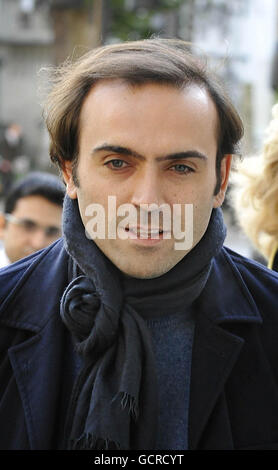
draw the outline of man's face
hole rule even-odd
[[[12,213],[13,218],[5,221],[1,219],[1,236],[5,249],[7,255],[10,261],[14,262],[35,252],[49,245],[59,237],[59,230],[61,226],[62,207],[49,201],[43,197],[36,195],[30,195],[22,198],[18,200]]]
[[[159,206],[166,204],[172,208],[174,204],[193,204],[193,244],[191,248],[197,244],[206,231],[213,207],[218,207],[223,203],[230,165],[230,156],[224,159],[221,166],[221,189],[217,196],[213,194],[216,184],[217,114],[215,106],[206,91],[196,86],[190,86],[183,90],[161,84],[148,84],[132,87],[120,81],[101,81],[91,90],[83,105],[80,118],[80,135],[77,173],[78,183],[72,175],[72,163],[65,163],[64,174],[68,195],[72,198],[77,198],[81,216],[85,227],[91,218],[84,212],[91,203],[103,205],[107,215],[108,203],[108,196],[115,196],[117,208],[123,204],[132,204],[138,212],[142,204],[155,204]],[[159,239],[152,239],[150,232],[147,239],[141,239],[138,235],[124,240],[119,236],[115,239],[108,238],[106,230],[106,239],[95,239],[95,243],[102,251],[121,271],[130,276],[140,278],[150,278],[157,277],[167,272],[185,256],[189,249],[176,250],[174,235],[169,240],[160,235]],[[134,227],[130,231],[130,235],[136,235]],[[106,229],[109,222],[106,216]],[[145,225],[145,231],[151,230]],[[137,227],[141,228],[139,219]]]

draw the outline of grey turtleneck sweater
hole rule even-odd
[[[191,315],[188,311],[180,313],[153,319],[146,320],[152,336],[156,363],[156,368],[158,384],[158,399],[159,405],[158,426],[158,430],[156,442],[156,450],[187,450],[188,446],[188,419],[189,401],[192,349],[194,330],[194,322]]]

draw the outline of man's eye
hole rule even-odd
[[[58,227],[53,227],[55,226],[51,227],[52,226],[45,228],[45,232],[46,236],[51,237],[57,237],[57,238],[61,236],[61,229]]]
[[[22,223],[21,224],[25,230],[30,231],[34,231],[37,227],[36,223],[32,222],[34,221],[28,220],[22,220]]]
[[[114,159],[104,164],[106,165],[113,169],[119,169],[123,168],[127,165],[126,162],[120,159]]]
[[[185,174],[190,173],[195,171],[190,167],[188,165],[182,164],[176,164],[171,167],[171,170],[176,171],[178,173]]]

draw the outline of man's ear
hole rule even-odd
[[[71,199],[76,199],[77,197],[77,190],[76,186],[74,182],[72,164],[72,162],[68,161],[64,161],[66,162],[63,162],[62,172],[64,180],[66,184],[66,191],[68,195]]]
[[[221,185],[219,191],[214,197],[214,202],[213,207],[216,208],[221,206],[224,201],[227,188],[228,185],[231,166],[232,160],[232,156],[231,154],[227,154],[222,160],[220,169]]]
[[[0,212],[0,239],[3,239],[4,235],[4,231],[5,225],[6,223],[4,214]]]

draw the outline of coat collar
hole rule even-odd
[[[262,323],[262,319],[256,304],[238,268],[229,254],[227,249],[223,248],[218,256],[213,260],[211,273],[204,289],[197,302],[197,308],[203,311],[214,324],[221,324],[229,322],[249,322]]]

